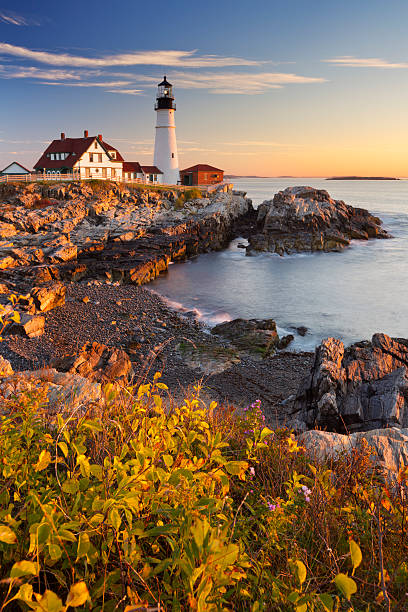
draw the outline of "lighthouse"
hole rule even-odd
[[[177,184],[179,180],[179,168],[177,148],[175,128],[175,115],[176,106],[173,95],[172,86],[167,80],[165,75],[163,81],[159,83],[155,106],[157,114],[154,156],[154,165],[163,172],[163,182],[166,184]]]

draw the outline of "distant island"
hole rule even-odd
[[[357,176],[334,176],[336,177],[330,177],[325,179],[328,180],[400,180],[399,178],[393,177],[379,177],[373,176],[375,177]]]

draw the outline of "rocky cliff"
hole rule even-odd
[[[236,225],[250,217],[253,210],[251,203],[243,194],[231,192],[214,194],[210,197],[189,201],[180,209],[175,205],[177,195],[174,191],[132,190],[108,183],[94,185],[90,182],[52,185],[31,184],[19,187],[7,186],[8,192],[3,191],[0,215],[0,267],[4,281],[40,284],[63,280],[77,280],[81,278],[102,278],[142,284],[154,278],[168,266],[169,262],[179,260],[209,249],[219,249],[225,246],[234,234]]]
[[[408,428],[408,340],[392,338],[384,334],[375,334],[371,341],[363,341],[346,348],[342,342],[333,338],[326,339],[316,348],[315,359],[310,374],[301,385],[294,406],[294,416],[309,429],[317,427],[337,432],[364,431],[390,427]]]
[[[257,231],[251,235],[247,249],[247,254],[262,251],[274,252],[280,255],[303,251],[340,251],[350,244],[351,239],[366,240],[370,238],[389,238],[390,236],[381,226],[381,220],[370,214],[367,210],[350,206],[339,200],[332,199],[327,191],[305,186],[291,187],[277,193],[272,200],[263,202],[258,208]]]

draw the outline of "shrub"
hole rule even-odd
[[[252,610],[376,610],[389,601],[397,611],[405,608],[408,580],[406,524],[406,503],[370,474],[367,448],[361,447],[352,458],[341,457],[329,466],[310,463],[305,451],[287,430],[272,431],[265,426],[259,402],[254,402],[241,417],[229,409],[217,410],[214,402],[208,409],[199,401],[199,387],[189,399],[165,409],[166,388],[155,375],[153,383],[118,391],[112,384],[105,387],[105,402],[80,415],[50,417],[46,409],[46,388],[3,399],[0,454],[0,590],[3,608],[16,606],[49,612],[75,607],[84,610],[133,610],[150,605],[154,609],[184,611]],[[400,485],[405,484],[405,474],[401,474]]]
[[[175,203],[175,209],[182,209],[186,202],[194,199],[198,199],[202,198],[202,191],[197,188],[192,188],[192,189],[181,191]]]

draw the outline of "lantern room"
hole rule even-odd
[[[172,85],[167,80],[165,75],[163,80],[158,86],[158,92],[156,97],[155,110],[166,109],[171,109],[176,110],[176,104],[174,103],[174,99],[172,91]]]

